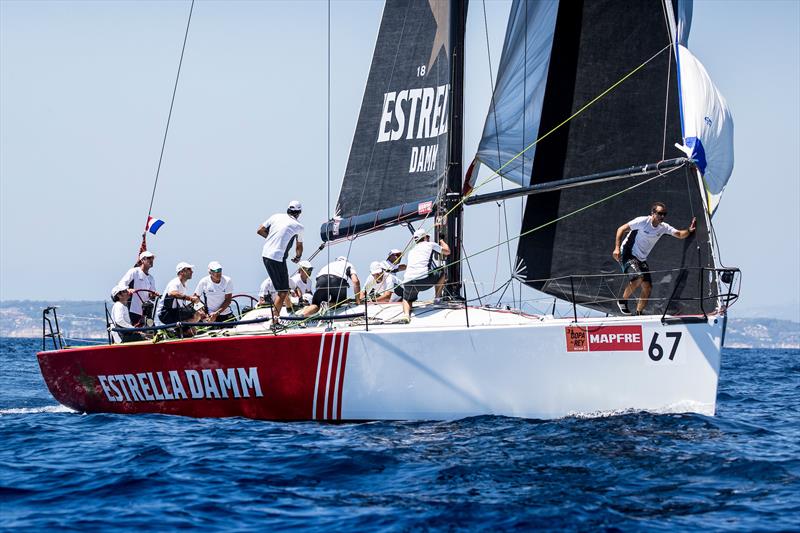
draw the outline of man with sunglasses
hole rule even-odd
[[[641,315],[648,301],[652,287],[652,282],[649,266],[646,261],[649,254],[662,235],[669,234],[678,239],[685,239],[695,232],[697,219],[693,218],[688,229],[678,230],[663,221],[667,215],[667,208],[663,202],[655,202],[651,207],[651,215],[638,217],[619,227],[616,232],[615,248],[611,255],[617,261],[621,261],[624,272],[628,274],[630,281],[624,291],[622,299],[617,302],[620,312],[626,315],[631,315],[627,301],[636,289],[641,286],[641,291],[634,314]],[[621,239],[626,234],[624,241]]]

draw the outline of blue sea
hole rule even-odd
[[[717,416],[635,413],[599,418],[571,418],[549,421],[486,416],[445,422],[380,422],[356,424],[274,423],[241,419],[194,419],[156,415],[82,415],[58,405],[46,389],[34,357],[41,340],[0,339],[0,527],[4,529],[155,529],[192,528],[236,530],[291,529],[341,530],[498,529],[598,530],[800,530],[800,350],[724,349]]]

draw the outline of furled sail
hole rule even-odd
[[[336,218],[321,227],[322,240],[332,240],[376,228],[428,216],[443,187],[447,171],[450,82],[450,59],[448,55],[450,41],[449,0],[388,0],[385,5],[382,20],[347,166],[336,209]]]
[[[686,48],[679,45],[678,50],[684,131],[684,150],[688,156],[697,161],[697,166],[705,186],[708,212],[713,214],[719,203],[723,190],[732,173],[734,161],[733,152],[733,121],[726,101],[712,81],[702,63]]]
[[[528,175],[511,178],[521,184],[543,184],[561,179],[648,164],[685,155],[676,145],[685,146],[681,120],[680,80],[675,55],[675,39],[687,41],[692,6],[684,0],[639,0],[633,3],[614,0],[529,1],[515,0],[511,14],[527,11],[527,16],[517,16],[508,29],[507,45],[518,33],[527,31],[527,41],[516,37],[515,42],[537,43],[537,50],[526,50],[523,62],[528,76],[544,68],[543,86],[524,83],[535,96],[523,95],[521,83],[508,83],[502,77],[516,74],[501,67],[494,97],[496,114],[513,117],[513,113],[496,104],[517,99],[520,103],[516,111],[537,128],[526,136],[528,144],[553,129],[613,86],[615,87],[537,144]],[[660,313],[675,291],[669,313],[692,314],[715,308],[716,290],[713,273],[702,269],[715,267],[708,225],[706,188],[694,167],[686,165],[657,176],[658,171],[621,181],[599,181],[528,197],[517,254],[517,277],[527,284],[548,293],[610,313],[618,313],[616,301],[627,281],[611,256],[616,228],[636,217],[649,214],[652,202],[665,202],[669,212],[668,222],[679,228],[686,228],[693,216],[697,217],[697,232],[685,241],[664,236],[648,257],[654,287],[646,312]],[[478,158],[496,171],[510,154],[521,149],[519,140],[495,162],[490,159],[491,144],[506,135],[522,137],[514,131],[495,128],[491,108]],[[703,139],[706,160],[718,161],[708,153],[714,143]],[[556,24],[546,40],[539,32],[554,20]],[[504,50],[504,54],[519,56],[519,51]],[[718,173],[706,166],[705,175]],[[712,118],[713,128],[720,123]]]

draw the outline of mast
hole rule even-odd
[[[468,0],[451,0],[449,17],[450,25],[450,55],[452,68],[451,91],[450,132],[448,151],[448,162],[447,185],[444,200],[438,211],[442,215],[449,213],[444,221],[444,238],[450,249],[450,254],[446,259],[446,271],[447,280],[443,296],[448,299],[462,299],[461,252],[463,207],[460,203],[462,196],[463,111],[464,53],[466,17]]]

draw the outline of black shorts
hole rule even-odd
[[[289,280],[288,269],[285,261],[277,261],[266,258],[262,258],[268,274],[276,292],[285,292],[289,291]]]
[[[413,302],[417,300],[419,293],[429,289],[435,285],[444,274],[441,272],[434,272],[423,278],[405,282],[395,288],[394,292],[404,300],[408,302]]]
[[[316,278],[316,289],[313,295],[312,303],[318,306],[323,302],[327,302],[332,305],[337,305],[347,300],[347,296],[348,284],[346,280],[340,277],[332,275],[322,275]]]
[[[630,281],[634,281],[640,279],[647,283],[652,283],[652,280],[648,263],[646,261],[642,261],[632,255],[624,254],[622,258],[623,270],[628,276]]]
[[[195,314],[194,308],[190,305],[186,306],[180,306],[176,308],[162,309],[162,313],[159,313],[159,318],[163,324],[167,325],[179,322],[184,322],[193,318]]]

